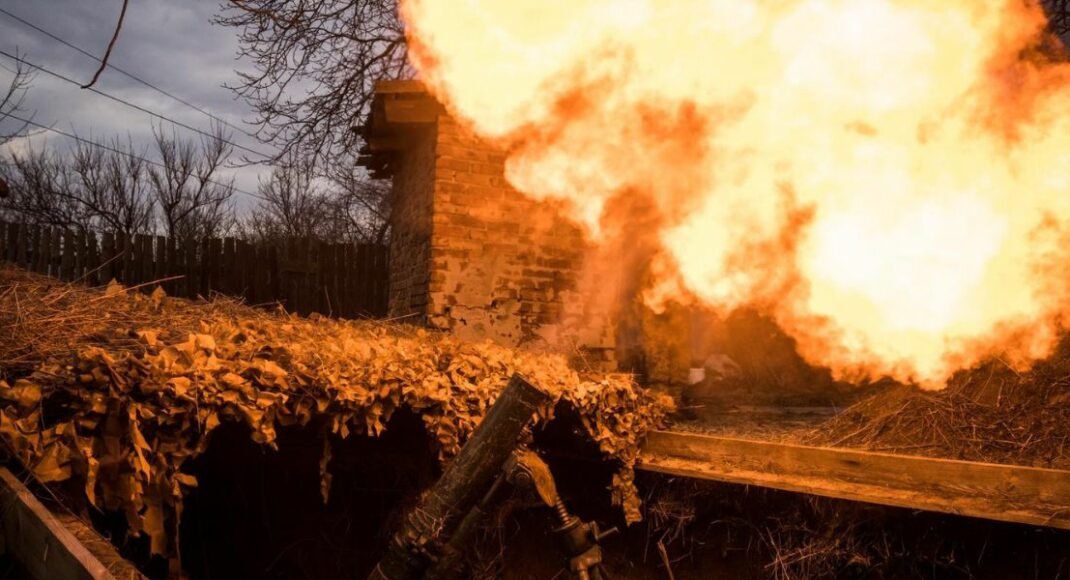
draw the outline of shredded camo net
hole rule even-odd
[[[148,534],[154,554],[172,554],[184,494],[198,482],[182,469],[187,460],[206,450],[212,431],[225,421],[238,421],[250,427],[254,441],[274,447],[277,427],[325,421],[334,435],[381,434],[395,409],[407,407],[420,415],[442,461],[449,461],[475,428],[515,371],[576,409],[584,431],[618,467],[611,494],[629,522],[640,518],[632,471],[643,434],[662,425],[673,404],[669,398],[639,389],[627,375],[590,375],[571,370],[562,356],[462,341],[441,333],[391,323],[298,317],[248,307],[224,298],[198,302],[169,298],[158,288],[149,295],[114,284],[96,289],[61,283],[11,268],[0,268],[0,434],[9,451],[42,482],[83,481],[86,500],[99,509],[124,511],[132,535]],[[320,472],[325,498],[330,486],[327,436]],[[550,418],[552,407],[540,413],[540,422]]]

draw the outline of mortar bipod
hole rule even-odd
[[[601,548],[599,543],[602,539],[618,532],[615,527],[600,532],[596,523],[583,521],[570,513],[557,492],[556,485],[548,465],[534,452],[526,448],[515,451],[506,464],[506,475],[515,487],[532,489],[542,502],[553,510],[558,523],[554,531],[568,560],[568,569],[578,580],[609,580],[602,564]]]
[[[468,512],[449,541],[441,547],[440,556],[423,577],[423,580],[456,580],[465,577],[464,553],[474,540],[477,532],[488,514],[488,506],[495,502],[500,491],[505,484],[532,492],[544,504],[553,510],[557,525],[554,529],[567,560],[567,566],[573,578],[580,580],[609,580],[602,564],[602,557],[599,541],[617,532],[615,527],[601,532],[595,523],[582,521],[569,512],[557,492],[555,482],[547,464],[534,452],[524,446],[513,452],[504,464],[503,469],[481,501]]]

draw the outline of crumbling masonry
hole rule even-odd
[[[566,340],[602,367],[614,367],[612,324],[592,323],[575,293],[587,250],[581,230],[566,220],[552,203],[532,200],[509,186],[504,177],[505,154],[464,130],[420,85],[414,82],[384,82],[379,84],[369,124],[364,128],[367,145],[361,160],[374,177],[393,177],[389,316],[452,332],[464,338],[489,339],[508,346],[549,342],[558,347]]]

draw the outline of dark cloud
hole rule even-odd
[[[236,81],[237,30],[213,25],[210,20],[219,10],[218,0],[132,0],[111,63],[250,132],[254,130],[242,121],[251,119],[253,112],[222,85]],[[129,135],[138,146],[148,147],[154,118],[39,72],[27,100],[27,107],[37,112],[34,120],[99,140]],[[3,0],[3,8],[92,53],[102,55],[112,34],[121,5],[121,0]],[[0,48],[12,54],[17,49],[26,59],[83,82],[88,82],[99,63],[0,14]],[[195,127],[208,130],[211,119],[110,69],[103,73],[96,88]],[[255,191],[258,176],[268,171],[262,166],[227,170],[241,189]],[[271,148],[233,129],[232,140],[255,150],[270,152]],[[66,146],[68,139],[53,135],[33,137],[34,146]],[[11,74],[0,68],[0,81],[5,88]],[[199,136],[178,127],[179,134],[193,139]],[[12,63],[0,55],[5,67]],[[14,143],[11,147],[24,147],[26,143]],[[242,207],[250,200],[241,200]]]

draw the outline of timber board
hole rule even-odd
[[[1070,530],[1070,471],[1010,465],[984,463],[836,448],[829,448],[664,431],[648,434],[637,469],[680,476],[758,486],[863,502]]]

